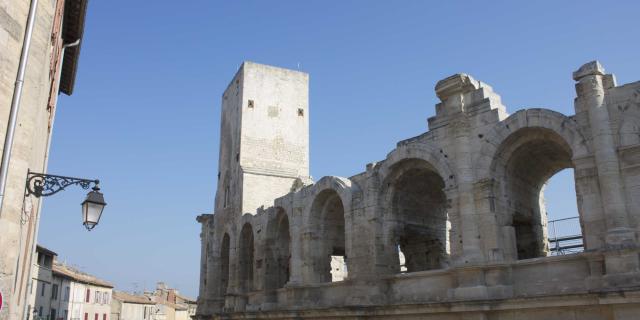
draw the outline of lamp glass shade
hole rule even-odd
[[[98,223],[100,219],[106,203],[104,200],[103,194],[99,192],[99,188],[94,188],[94,190],[88,193],[86,198],[82,204],[82,212],[83,224],[88,230],[92,230]]]

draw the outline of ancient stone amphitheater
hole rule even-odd
[[[215,212],[197,217],[202,226],[202,254],[197,319],[640,319],[640,278],[638,242],[640,220],[640,82],[617,86],[615,79],[596,61],[585,64],[572,74],[576,82],[575,115],[568,116],[548,109],[525,109],[509,114],[492,87],[463,73],[439,81],[435,88],[439,101],[426,133],[397,143],[384,160],[367,164],[365,171],[350,177],[323,177],[314,183],[309,176],[308,74],[245,61],[223,95],[219,172]],[[566,190],[566,200],[578,202],[581,252],[553,255],[542,191],[548,178],[567,167],[574,170],[575,190]]]

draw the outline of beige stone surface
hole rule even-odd
[[[8,167],[8,179],[0,213],[0,290],[3,294],[3,304],[0,319],[23,319],[23,313],[29,309],[27,297],[30,276],[29,271],[37,237],[41,202],[33,196],[25,197],[25,184],[28,171],[42,173],[47,171],[48,151],[57,103],[58,91],[72,94],[79,48],[69,48],[63,65],[63,43],[70,40],[62,36],[71,37],[82,36],[86,9],[86,0],[44,0],[40,1],[6,0],[0,2],[0,107],[0,148],[4,147],[13,94],[23,47],[28,15],[31,4],[37,2],[31,40],[24,78],[11,155]]]
[[[365,171],[348,178],[329,176],[314,182],[308,177],[308,119],[294,118],[296,107],[302,105],[308,117],[307,75],[297,72],[245,62],[223,96],[220,166],[215,212],[199,216],[202,244],[201,277],[196,319],[359,319],[376,318],[399,319],[637,319],[640,305],[640,276],[638,238],[640,227],[640,132],[640,81],[619,86],[599,62],[583,64],[573,75],[576,82],[575,115],[569,116],[547,109],[524,109],[509,115],[494,88],[463,73],[438,81],[435,88],[439,101],[426,133],[399,142],[385,159],[367,164]],[[562,169],[574,169],[576,198],[585,250],[576,254],[550,256],[543,187],[549,178]]]
[[[50,70],[53,49],[52,32],[56,1],[39,1],[24,84],[20,110],[9,169],[6,193],[0,217],[0,286],[4,299],[0,319],[21,319],[25,303],[32,247],[38,219],[38,200],[32,197],[23,202],[27,170],[42,172],[45,168],[47,146],[50,134],[49,121],[52,114],[47,108],[51,86]],[[23,41],[30,1],[13,0],[0,2],[0,153],[4,144],[10,108]]]

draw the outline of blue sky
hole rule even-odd
[[[179,1],[90,1],[78,75],[73,97],[61,96],[55,125],[49,173],[101,179],[108,206],[99,227],[88,233],[80,224],[80,204],[86,191],[74,189],[56,195],[45,201],[39,238],[40,243],[58,252],[60,259],[115,283],[122,290],[152,289],[156,281],[164,281],[188,295],[197,297],[200,252],[199,227],[194,216],[212,211],[216,179],[221,94],[243,60],[302,70],[310,74],[310,130],[311,174],[317,179],[325,175],[349,176],[364,170],[366,163],[385,158],[398,141],[423,133],[438,101],[433,89],[437,81],[456,72],[465,72],[491,85],[499,93],[510,112],[527,107],[544,107],[573,115],[574,84],[570,73],[587,61],[597,59],[623,83],[640,80],[640,44],[637,24],[640,2],[634,1],[464,1]],[[547,189],[549,209],[553,216],[571,216],[577,214],[571,173],[563,173]]]

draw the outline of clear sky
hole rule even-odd
[[[436,99],[433,88],[438,80],[461,71],[493,86],[510,112],[527,107],[544,107],[573,115],[574,84],[570,73],[586,62],[597,59],[623,83],[640,80],[640,36],[638,25],[640,1],[223,1],[108,1],[90,1],[74,96],[61,96],[56,118],[49,173],[101,179],[107,205],[101,223],[89,233],[81,226],[80,205],[86,191],[73,189],[46,199],[38,241],[58,253],[59,258],[112,282],[122,290],[140,290],[154,287],[156,281],[163,281],[190,296],[197,297],[200,254],[199,228],[195,216],[212,211],[216,184],[221,94],[243,60],[302,70],[310,74],[310,140],[311,171],[316,180],[325,175],[350,176],[364,170],[366,163],[384,159],[398,141],[426,132],[426,119],[434,114]],[[554,217],[577,215],[571,172],[566,172],[547,189],[549,209]]]

